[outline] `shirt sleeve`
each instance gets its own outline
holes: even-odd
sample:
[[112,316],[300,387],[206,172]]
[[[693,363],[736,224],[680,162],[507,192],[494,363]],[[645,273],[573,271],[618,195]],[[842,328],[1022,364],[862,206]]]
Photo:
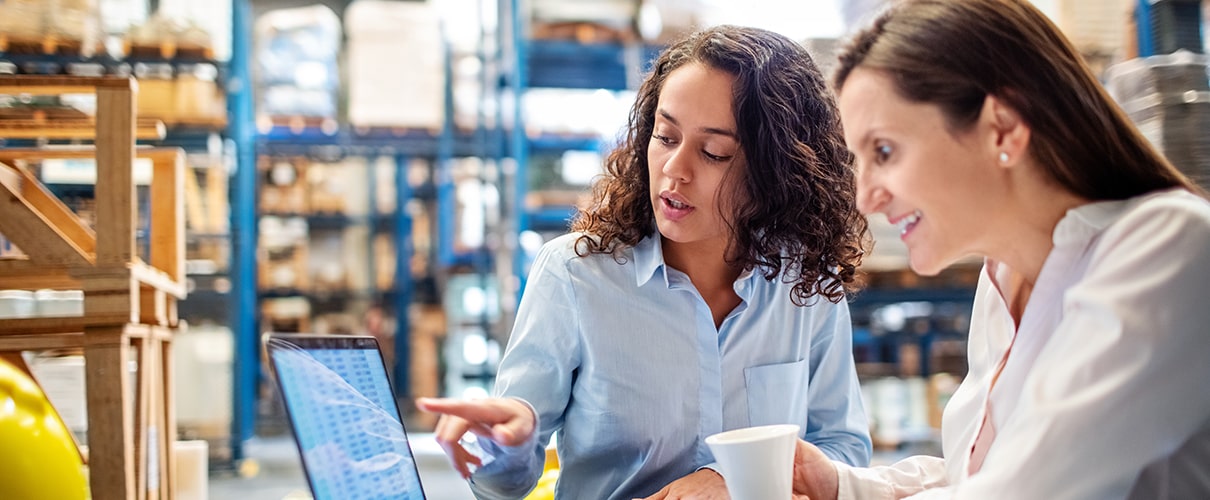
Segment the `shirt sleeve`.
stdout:
[[902,460],[892,465],[866,468],[850,466],[842,462],[834,461],[838,476],[838,493],[837,500],[871,499],[876,500],[903,498],[923,491],[942,492],[934,488],[944,487],[947,483],[947,474],[944,458],[929,456],[914,456]]
[[1173,454],[1210,416],[1210,334],[1210,310],[1205,302],[1210,290],[1210,217],[1200,199],[1194,209],[1188,200],[1168,200],[1145,204],[1104,232],[1093,253],[1084,279],[1067,290],[1063,303],[1064,317],[1024,383],[1019,406],[1000,429],[980,472],[954,488],[944,497],[979,499],[1062,498],[1126,498],[1141,472],[1151,463]]
[[546,446],[554,432],[562,428],[564,413],[570,397],[574,373],[579,364],[579,317],[575,303],[575,295],[567,269],[567,259],[558,249],[563,240],[559,239],[545,245],[536,258],[520,303],[511,336],[497,373],[494,389],[494,396],[518,398],[532,407],[539,421],[534,438],[516,447],[497,446],[483,439],[482,449],[493,460],[472,475],[471,487],[477,498],[486,500],[522,498],[536,485],[543,471]]
[[872,451],[868,420],[864,408],[852,350],[852,336],[851,323],[847,302],[832,305],[820,299],[822,305],[829,305],[830,313],[813,339],[810,351],[809,409],[803,439],[814,444],[829,458],[854,466],[865,466],[869,464]]

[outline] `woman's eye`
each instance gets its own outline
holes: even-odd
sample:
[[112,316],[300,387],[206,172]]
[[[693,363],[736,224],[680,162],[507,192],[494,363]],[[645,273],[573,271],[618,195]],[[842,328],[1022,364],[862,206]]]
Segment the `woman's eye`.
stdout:
[[712,154],[707,151],[703,151],[703,155],[709,160],[715,162],[723,162],[728,161],[732,158],[730,156],[722,155],[718,155]]
[[880,144],[875,146],[874,150],[876,162],[880,164],[886,162],[889,158],[893,151],[889,145],[884,144]]
[[657,134],[653,134],[652,137],[661,143],[665,145],[669,145],[674,144],[674,140],[670,137]]

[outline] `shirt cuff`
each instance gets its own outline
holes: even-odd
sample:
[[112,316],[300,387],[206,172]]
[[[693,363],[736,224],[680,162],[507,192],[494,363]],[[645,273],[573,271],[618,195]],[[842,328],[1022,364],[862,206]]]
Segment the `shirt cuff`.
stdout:
[[[500,469],[507,470],[521,464],[527,463],[534,451],[541,429],[541,423],[533,406],[524,399],[514,397],[509,398],[520,402],[529,409],[534,418],[534,430],[527,439],[518,445],[510,446],[501,445],[490,439],[480,437],[476,440],[480,448],[486,456],[480,456],[485,464],[479,469],[490,475],[494,471]],[[490,463],[486,458],[491,457]]]
[[895,492],[893,487],[885,482],[875,471],[869,468],[851,466],[841,461],[833,460],[837,476],[837,500],[878,499],[890,499],[895,498]]

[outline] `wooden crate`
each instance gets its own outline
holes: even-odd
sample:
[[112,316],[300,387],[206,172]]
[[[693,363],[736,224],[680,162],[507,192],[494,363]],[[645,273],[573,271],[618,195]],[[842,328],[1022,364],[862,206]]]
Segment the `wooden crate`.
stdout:
[[[0,122],[0,138],[64,138],[93,140],[95,146],[73,150],[0,150],[0,168],[16,174],[0,184],[0,231],[28,255],[23,258],[0,260],[0,288],[36,289],[43,288],[84,290],[84,316],[0,320],[0,354],[28,370],[19,351],[58,349],[83,349],[85,359],[91,496],[97,500],[174,498],[175,438],[170,347],[173,333],[182,327],[176,316],[176,301],[185,297],[184,261],[183,153],[178,149],[136,150],[135,141],[141,129],[134,113],[137,87],[130,78],[92,78],[61,76],[0,76],[0,93],[27,93],[37,95],[92,92],[97,96],[96,119],[13,124]],[[89,155],[97,159],[96,229],[88,227],[29,172],[14,165],[19,157],[57,158],[65,155]],[[136,156],[149,156],[154,164],[150,193],[150,253],[146,262],[137,255],[135,240],[137,214],[133,162]],[[133,383],[125,376],[131,360],[137,363],[137,377]],[[154,137],[163,138],[163,124],[153,124]]]

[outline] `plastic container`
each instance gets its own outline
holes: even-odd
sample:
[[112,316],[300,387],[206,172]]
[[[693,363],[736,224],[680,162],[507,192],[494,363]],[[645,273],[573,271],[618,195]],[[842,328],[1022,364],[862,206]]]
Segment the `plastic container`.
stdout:
[[84,312],[84,293],[80,290],[40,290],[33,293],[36,300],[36,307],[35,312],[37,316],[48,317],[69,317],[82,316]]
[[35,312],[35,304],[34,293],[26,290],[0,290],[0,319],[7,319],[28,318],[34,316]]

